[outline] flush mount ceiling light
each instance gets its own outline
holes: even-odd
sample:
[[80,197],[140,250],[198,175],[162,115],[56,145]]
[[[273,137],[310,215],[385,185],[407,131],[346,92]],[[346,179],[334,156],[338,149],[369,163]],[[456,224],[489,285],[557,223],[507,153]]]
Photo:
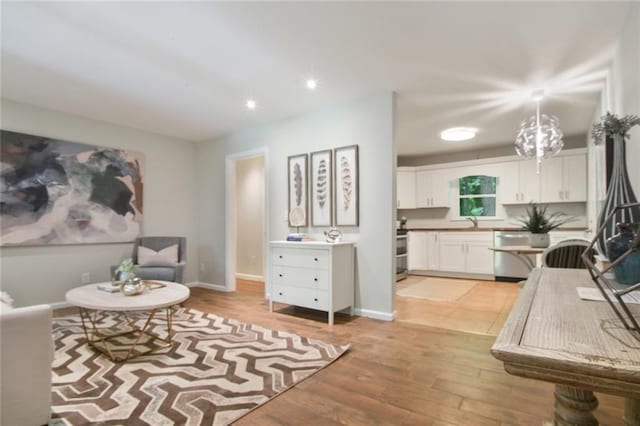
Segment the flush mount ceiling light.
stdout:
[[441,139],[448,141],[462,141],[469,140],[474,138],[477,132],[477,128],[463,127],[457,127],[453,128],[450,128],[443,131],[440,134]]
[[525,158],[536,158],[537,164],[537,172],[539,175],[542,160],[553,156],[559,152],[563,146],[562,138],[563,134],[559,127],[559,121],[557,117],[545,115],[540,113],[540,104],[544,96],[544,90],[537,89],[532,92],[531,97],[536,103],[536,114],[522,121],[515,143],[515,149],[518,155]]
[[310,90],[315,90],[317,86],[317,81],[314,79],[308,79],[306,82],[306,87]]
[[257,106],[256,100],[250,99],[248,101],[247,99],[246,105],[247,109],[251,110],[255,110]]

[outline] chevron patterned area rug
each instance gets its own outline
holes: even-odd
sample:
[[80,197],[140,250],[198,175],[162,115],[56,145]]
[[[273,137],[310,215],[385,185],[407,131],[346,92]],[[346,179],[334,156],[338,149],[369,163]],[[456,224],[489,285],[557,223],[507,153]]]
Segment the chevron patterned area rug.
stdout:
[[[121,363],[113,363],[105,356],[87,345],[79,315],[55,318],[53,326],[55,345],[55,357],[53,367],[53,424],[85,425],[90,424],[147,425],[224,425],[230,423],[333,362],[349,349],[349,345],[337,346],[285,332],[276,331],[182,307],[176,311],[173,318],[174,342],[173,347]],[[99,319],[101,326],[116,327],[120,325],[119,320],[104,313]],[[166,328],[166,322],[158,320],[154,325],[153,333],[162,333]],[[143,317],[133,319],[139,323]]]

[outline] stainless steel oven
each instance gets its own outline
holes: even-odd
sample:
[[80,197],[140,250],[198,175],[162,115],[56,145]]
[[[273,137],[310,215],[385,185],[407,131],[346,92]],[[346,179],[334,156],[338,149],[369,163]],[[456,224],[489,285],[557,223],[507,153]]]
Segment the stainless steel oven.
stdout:
[[403,235],[396,235],[396,281],[402,280],[407,277],[408,271],[408,241],[406,233]]

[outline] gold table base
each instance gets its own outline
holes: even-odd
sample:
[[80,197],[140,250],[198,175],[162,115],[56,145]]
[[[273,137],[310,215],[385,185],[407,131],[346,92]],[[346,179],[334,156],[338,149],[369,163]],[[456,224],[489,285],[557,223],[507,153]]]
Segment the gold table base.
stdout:
[[[108,356],[111,361],[116,362],[123,362],[140,356],[150,354],[171,347],[173,343],[172,325],[173,313],[172,307],[153,309],[149,311],[149,315],[142,328],[136,326],[131,320],[125,311],[116,312],[123,315],[130,329],[118,333],[110,334],[103,333],[97,325],[96,320],[98,313],[105,311],[91,310],[80,307],[80,313],[83,329],[88,345]],[[108,343],[109,340],[121,336],[132,334],[137,335],[134,342],[128,346],[128,350],[125,356],[118,357],[114,352],[123,352],[121,351],[112,351]],[[163,309],[166,309],[167,334],[165,338],[149,332],[150,325],[157,312]],[[159,341],[164,343],[155,348],[144,351],[136,351],[136,347],[140,345],[142,337],[146,335],[150,338],[144,341],[144,343]]]

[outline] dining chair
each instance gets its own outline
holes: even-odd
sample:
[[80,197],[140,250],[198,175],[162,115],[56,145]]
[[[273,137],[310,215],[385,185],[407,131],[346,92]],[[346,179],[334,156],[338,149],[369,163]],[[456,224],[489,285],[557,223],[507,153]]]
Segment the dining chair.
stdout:
[[[542,267],[557,268],[584,269],[586,268],[582,259],[581,256],[590,245],[590,241],[585,239],[578,238],[574,238],[561,241],[545,250],[542,254]],[[595,256],[595,252],[592,248],[590,255],[593,261]]]

